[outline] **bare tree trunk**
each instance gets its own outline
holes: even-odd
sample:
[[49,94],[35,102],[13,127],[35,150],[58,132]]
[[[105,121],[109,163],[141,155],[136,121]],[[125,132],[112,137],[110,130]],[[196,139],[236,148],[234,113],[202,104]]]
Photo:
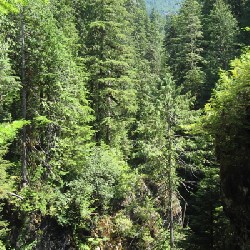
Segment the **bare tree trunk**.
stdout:
[[169,116],[168,121],[168,128],[167,130],[169,143],[168,147],[169,147],[168,161],[169,173],[169,207],[170,225],[170,248],[172,249],[174,246],[174,231],[173,212],[173,191],[172,172],[172,147],[171,128],[171,120]]
[[[111,98],[109,93],[107,101],[108,103],[108,115],[107,113],[108,117],[108,121],[106,135],[106,141],[108,145],[110,145],[111,139],[110,130],[111,130],[110,126],[111,112]],[[110,83],[109,81],[108,86],[110,89]]]
[[186,201],[185,204],[183,213],[182,217],[183,215],[182,220],[182,228],[184,228],[185,219],[187,206],[187,205]]
[[[173,195],[172,178],[172,170],[171,153],[169,156],[169,202],[170,224],[170,244],[171,250],[174,246],[174,231],[173,214]],[[171,151],[171,148],[170,149]]]
[[[21,97],[22,115],[22,119],[26,120],[27,116],[27,88],[25,76],[25,26],[24,21],[23,10],[20,14],[21,22],[21,80],[22,84]],[[21,162],[22,182],[22,186],[24,187],[28,184],[28,180],[27,175],[28,177],[27,168],[27,128],[25,125],[22,130],[22,151]]]

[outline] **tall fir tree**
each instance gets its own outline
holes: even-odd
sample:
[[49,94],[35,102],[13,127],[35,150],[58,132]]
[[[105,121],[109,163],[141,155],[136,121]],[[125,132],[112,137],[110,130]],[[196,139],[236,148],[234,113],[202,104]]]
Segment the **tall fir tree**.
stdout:
[[125,1],[111,1],[102,0],[94,2],[89,1],[86,7],[89,11],[86,17],[87,32],[86,47],[85,53],[87,69],[90,74],[88,84],[91,95],[91,103],[96,115],[95,127],[96,133],[96,141],[100,143],[102,141],[112,146],[117,147],[122,146],[124,152],[128,151],[130,147],[127,134],[136,108],[136,104],[135,99],[136,95],[134,86],[135,84],[135,72],[133,68],[134,64],[130,36],[131,31],[127,20],[128,13],[125,7]]
[[166,31],[165,44],[167,53],[169,54],[167,62],[171,69],[178,85],[182,85],[185,92],[191,91],[192,94],[197,97],[197,106],[201,105],[201,93],[205,79],[205,74],[202,67],[204,63],[202,55],[203,50],[202,45],[203,36],[201,18],[201,6],[196,0],[186,0],[182,5],[179,13],[168,18],[166,26]]
[[205,90],[206,95],[206,101],[209,97],[209,94],[214,87],[215,83],[218,79],[218,73],[220,69],[227,69],[230,61],[233,57],[237,55],[237,37],[239,33],[238,25],[236,20],[230,10],[230,6],[226,4],[223,0],[216,0],[209,14],[205,19],[204,29],[205,37],[205,45],[204,56],[206,60],[206,70],[208,77]]

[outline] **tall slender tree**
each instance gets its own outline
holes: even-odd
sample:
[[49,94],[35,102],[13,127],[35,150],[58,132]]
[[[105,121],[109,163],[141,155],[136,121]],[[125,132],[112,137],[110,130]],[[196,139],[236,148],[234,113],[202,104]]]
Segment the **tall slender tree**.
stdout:
[[201,92],[205,79],[205,74],[202,67],[204,63],[204,60],[202,56],[202,50],[203,52],[202,44],[203,36],[201,18],[201,5],[197,1],[193,0],[186,0],[182,5],[180,10],[178,14],[174,15],[170,18],[170,22],[171,23],[167,22],[165,43],[167,52],[169,54],[167,62],[171,68],[178,85],[182,85],[185,92],[191,91],[193,95],[197,97],[197,104],[200,105],[201,99]]
[[125,0],[114,1],[99,0],[95,2],[89,1],[86,7],[90,12],[86,15],[87,29],[86,49],[85,54],[87,58],[87,69],[90,75],[88,83],[91,94],[91,103],[96,115],[95,127],[96,131],[96,141],[100,143],[102,141],[113,146],[123,145],[124,152],[128,149],[129,145],[127,135],[128,128],[136,108],[135,97],[136,95],[134,86],[135,84],[135,73],[133,69],[133,57],[130,39],[130,30],[127,19],[128,13],[125,7]]
[[238,26],[237,22],[230,10],[230,6],[226,4],[223,0],[217,0],[214,4],[212,9],[208,16],[205,19],[204,30],[205,34],[206,46],[205,50],[204,55],[206,59],[206,64],[208,79],[205,93],[209,94],[215,83],[218,79],[218,73],[220,69],[227,69],[230,61],[237,53],[237,37],[239,33]]

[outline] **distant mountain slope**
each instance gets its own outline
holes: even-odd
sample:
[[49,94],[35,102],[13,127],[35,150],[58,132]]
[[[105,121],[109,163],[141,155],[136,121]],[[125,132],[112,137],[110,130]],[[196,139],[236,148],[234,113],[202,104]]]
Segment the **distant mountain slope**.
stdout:
[[148,11],[151,11],[153,8],[160,12],[160,13],[165,14],[176,12],[179,8],[180,2],[183,0],[146,0],[146,3]]

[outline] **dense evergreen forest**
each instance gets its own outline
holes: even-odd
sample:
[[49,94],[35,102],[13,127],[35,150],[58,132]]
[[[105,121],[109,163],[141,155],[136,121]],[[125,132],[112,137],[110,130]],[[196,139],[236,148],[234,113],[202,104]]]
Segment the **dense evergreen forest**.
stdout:
[[146,6],[149,13],[154,9],[158,12],[165,15],[168,14],[178,11],[180,5],[182,1],[183,0],[146,0]]
[[145,0],[0,0],[0,242],[0,249],[16,249],[61,250],[65,249],[98,250],[139,250],[192,249],[209,250],[250,250],[250,51],[248,47],[250,40],[250,0],[184,0],[177,12],[163,16],[154,10],[148,15]]

